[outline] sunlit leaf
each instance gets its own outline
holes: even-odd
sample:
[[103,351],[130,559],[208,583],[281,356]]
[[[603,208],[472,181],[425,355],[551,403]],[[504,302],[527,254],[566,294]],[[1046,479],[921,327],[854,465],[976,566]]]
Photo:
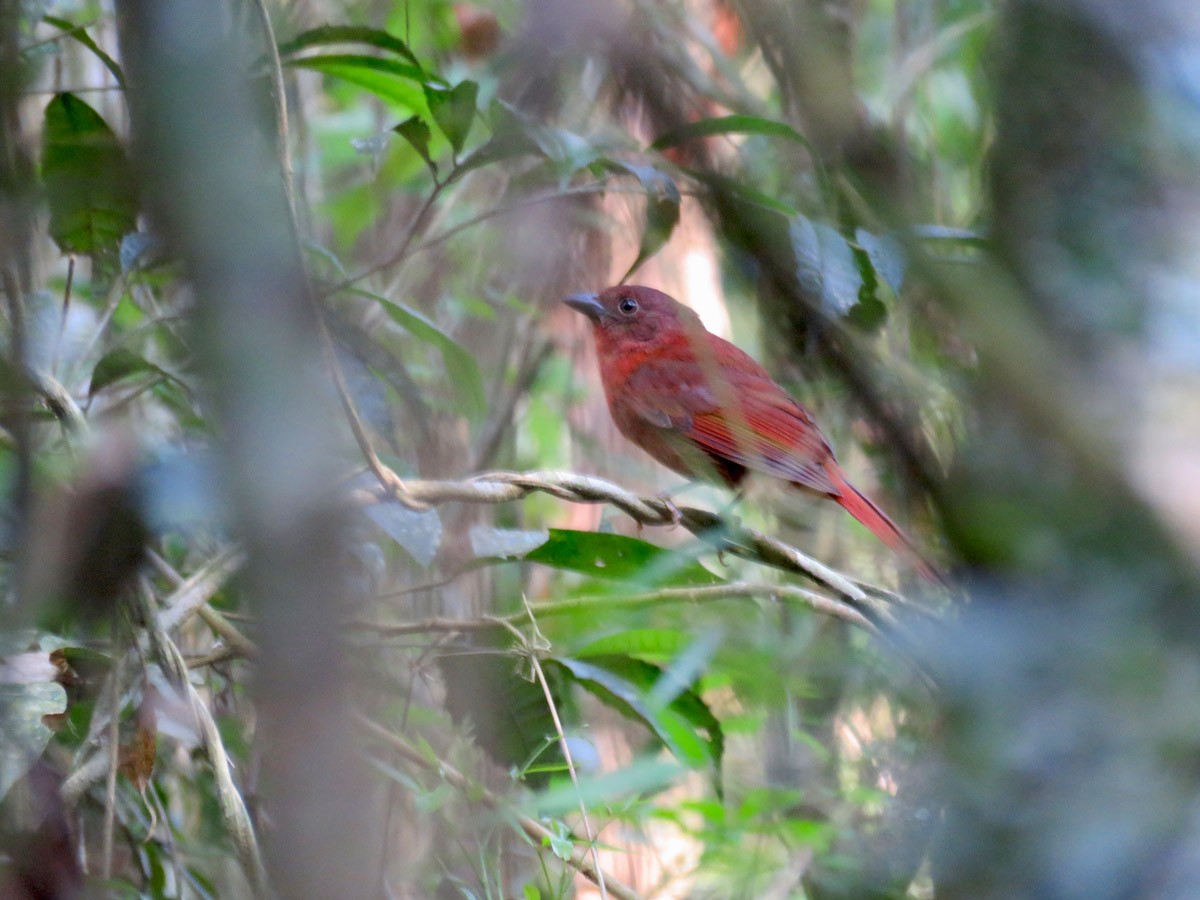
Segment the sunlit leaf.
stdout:
[[119,248],[122,237],[136,228],[138,203],[130,166],[124,150],[114,133],[100,115],[81,99],[68,92],[55,96],[46,107],[42,151],[42,170],[50,216],[49,233],[63,252],[88,255],[93,259],[95,278],[100,285],[106,285],[119,269]]

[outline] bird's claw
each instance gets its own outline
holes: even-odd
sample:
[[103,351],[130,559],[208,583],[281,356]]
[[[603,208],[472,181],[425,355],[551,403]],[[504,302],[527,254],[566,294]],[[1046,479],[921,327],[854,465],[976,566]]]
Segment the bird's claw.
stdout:
[[670,527],[677,527],[682,522],[683,514],[666,493],[659,493],[656,498],[664,507],[669,518],[669,523]]

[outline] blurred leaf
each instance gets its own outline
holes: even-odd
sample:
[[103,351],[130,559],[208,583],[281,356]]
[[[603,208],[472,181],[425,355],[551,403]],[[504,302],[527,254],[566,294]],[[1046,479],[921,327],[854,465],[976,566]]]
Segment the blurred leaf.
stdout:
[[429,152],[429,144],[431,133],[429,126],[418,116],[412,116],[393,127],[393,131],[406,139],[430,169],[435,179],[437,178],[437,167]]
[[419,68],[392,60],[375,57],[346,54],[331,54],[287,60],[286,64],[293,67],[305,68],[338,78],[363,88],[381,98],[411,112],[424,113],[427,107],[422,86],[426,80],[424,74]]
[[549,531],[544,529],[528,530],[497,528],[480,524],[471,527],[469,534],[472,551],[476,557],[504,559],[522,557],[545,543],[549,538]]
[[621,654],[665,662],[685,650],[691,642],[691,637],[681,630],[673,629],[644,628],[625,630],[595,639],[574,651],[572,655],[576,657],[587,657],[597,655]]
[[673,179],[663,172],[653,167],[616,160],[605,160],[607,167],[634,175],[638,180],[646,194],[646,220],[637,257],[626,273],[626,279],[644,262],[656,253],[670,237],[679,220],[680,213],[681,195]]
[[114,77],[119,87],[124,90],[126,85],[123,73],[120,66],[88,35],[85,27],[81,25],[75,25],[68,21],[59,17],[47,14],[43,16],[43,21],[63,31],[63,36],[73,39],[93,53]]
[[462,151],[476,116],[476,102],[479,86],[476,82],[464,80],[452,88],[445,88],[427,84],[424,89],[429,108],[434,120],[450,142],[456,156]]
[[84,254],[92,257],[96,282],[104,288],[119,269],[119,248],[122,237],[136,228],[138,203],[130,166],[122,146],[103,118],[82,100],[69,92],[55,95],[46,108],[43,136],[42,171],[50,214],[49,233],[63,252]]
[[719,192],[727,200],[735,200],[740,204],[759,208],[788,217],[796,215],[796,210],[791,206],[778,199],[767,194],[740,180],[699,169],[683,169],[689,176],[708,186],[715,192]]
[[600,152],[587,139],[566,129],[539,125],[529,127],[530,136],[540,150],[554,165],[560,177],[564,181],[581,169],[592,164],[600,158]]
[[[587,660],[565,657],[550,658],[546,663],[561,668],[583,687],[609,705],[626,715],[640,720],[654,733],[679,761],[692,767],[711,765],[719,774],[725,740],[719,722],[698,694],[691,690],[682,690],[666,706],[652,702],[650,695],[665,674],[662,668],[646,661],[623,655],[590,656]],[[697,731],[705,732],[702,739]]]
[[551,831],[543,840],[549,847],[556,857],[564,861],[569,861],[572,857],[574,850],[574,846],[565,824],[560,821],[554,821],[551,825]]
[[879,328],[887,319],[887,307],[879,296],[880,277],[867,252],[860,246],[850,246],[858,267],[861,280],[857,301],[846,314],[846,320],[865,332],[871,332]]
[[797,267],[796,274],[803,291],[819,299],[822,307],[829,313],[838,317],[845,316],[858,301],[863,278],[852,248],[843,236],[830,226],[813,221],[802,215],[795,215],[788,226]]
[[649,147],[653,150],[661,150],[703,137],[732,134],[756,134],[775,137],[781,137],[801,144],[815,153],[814,149],[809,141],[787,124],[769,119],[746,115],[731,115],[723,117],[706,119],[680,127],[658,137]]
[[420,72],[422,67],[405,42],[383,30],[363,26],[347,25],[325,25],[304,32],[278,46],[279,55],[285,58],[302,50],[313,47],[352,43],[362,44],[391,52],[407,61]]
[[889,286],[894,294],[899,295],[907,272],[908,260],[901,242],[895,238],[887,235],[877,236],[859,227],[855,233],[855,239],[865,252],[875,270]]
[[[472,722],[475,742],[496,762],[525,772],[525,780],[536,787],[545,784],[553,771],[564,771],[565,764],[542,686],[520,674],[518,658],[495,647],[463,642],[446,648],[436,656],[446,685],[446,705],[456,723]],[[573,718],[562,675],[546,671],[547,683],[563,723]]]
[[414,510],[397,501],[388,501],[364,506],[363,511],[378,527],[399,544],[422,566],[429,566],[435,558],[441,543],[443,527],[437,510]]
[[524,556],[524,560],[604,579],[637,584],[642,586],[667,585],[685,586],[718,584],[722,581],[693,558],[677,551],[665,549],[638,539],[616,534],[558,529],[550,529],[548,539]]
[[656,792],[671,786],[685,770],[676,762],[653,758],[640,758],[614,771],[580,778],[578,791],[573,783],[558,780],[532,799],[532,813],[538,816],[565,816],[578,809],[581,802],[590,808],[602,804],[618,804],[645,793]]
[[122,237],[119,249],[119,260],[122,273],[127,274],[135,269],[146,269],[162,261],[167,251],[166,242],[153,233],[141,231],[131,231]]
[[395,322],[419,340],[437,347],[441,353],[451,383],[468,417],[474,421],[482,417],[487,408],[482,378],[475,356],[420,313],[376,294],[359,289],[352,289],[354,293],[375,300]]
[[[56,682],[59,672],[45,651],[11,653],[0,660],[0,753],[0,799],[4,798],[14,783],[39,759],[54,732],[43,722],[43,717],[60,715],[66,708],[66,690]],[[11,634],[0,635],[0,644],[7,649],[27,645],[23,637]]]
[[151,374],[166,380],[177,383],[187,391],[187,387],[180,382],[178,378],[136,353],[125,348],[118,347],[108,353],[98,361],[93,370],[88,393],[89,399],[105,388],[125,378],[143,374]]

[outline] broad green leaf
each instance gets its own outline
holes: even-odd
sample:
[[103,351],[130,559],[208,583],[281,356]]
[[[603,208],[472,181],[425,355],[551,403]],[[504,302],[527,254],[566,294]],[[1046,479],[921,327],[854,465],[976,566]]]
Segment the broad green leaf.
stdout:
[[462,151],[476,116],[476,103],[479,87],[476,82],[466,80],[451,88],[444,88],[433,85],[425,85],[425,95],[433,119],[450,142],[456,156]]
[[[470,722],[475,740],[497,763],[519,770],[535,787],[545,783],[552,771],[565,771],[555,725],[540,684],[521,675],[518,658],[494,645],[483,644],[481,635],[477,644],[461,643],[444,648],[436,657],[445,682],[447,707],[456,723]],[[569,720],[571,711],[563,677],[558,671],[546,671],[547,683],[561,718]]]
[[59,17],[51,15],[44,15],[43,20],[48,24],[63,30],[63,37],[68,37],[73,39],[93,53],[114,77],[119,87],[125,89],[126,85],[122,69],[87,33],[85,26],[75,25],[68,21]]
[[429,147],[431,132],[428,124],[418,116],[412,116],[393,127],[393,131],[405,138],[429,167],[436,180],[437,174],[437,167],[430,154]]
[[583,687],[609,705],[627,715],[641,720],[662,742],[680,762],[695,768],[710,765],[719,773],[725,743],[719,722],[698,694],[690,690],[682,691],[665,707],[652,702],[650,695],[663,676],[663,669],[646,661],[619,655],[582,658],[559,657],[546,661],[545,667],[561,668]]
[[307,48],[340,44],[361,44],[390,52],[404,59],[421,71],[420,64],[405,42],[383,30],[363,26],[345,25],[326,25],[308,30],[285,42],[279,43],[278,50],[281,57],[288,57]]
[[89,399],[103,389],[120,380],[137,375],[150,374],[178,384],[188,392],[188,388],[173,375],[136,353],[124,348],[117,348],[106,354],[94,367],[89,388]]
[[113,132],[96,111],[73,94],[63,93],[55,96],[46,107],[42,151],[42,171],[50,214],[49,232],[63,252],[91,256],[98,285],[105,287],[119,270],[119,249],[122,236],[136,229],[138,205],[132,172],[124,150]]
[[582,658],[598,655],[622,654],[654,661],[665,662],[685,650],[692,641],[691,635],[676,629],[643,628],[624,630],[592,640],[572,653],[575,657]]
[[844,237],[830,226],[813,221],[802,215],[796,215],[789,224],[789,233],[797,266],[796,275],[803,291],[818,300],[825,311],[838,317],[845,316],[858,301],[863,279],[853,250]]
[[524,560],[607,580],[636,584],[647,587],[658,585],[717,585],[723,581],[690,556],[677,551],[665,549],[645,541],[617,534],[558,529],[549,529],[549,539],[524,556]]
[[354,293],[375,300],[395,322],[419,340],[437,347],[441,354],[453,387],[469,418],[477,421],[487,409],[482,377],[474,355],[448,335],[421,313],[376,294],[359,289],[353,289]]
[[424,115],[428,111],[423,89],[424,75],[419,68],[391,60],[372,56],[348,55],[326,55],[289,59],[285,65],[317,71],[329,76],[338,78],[363,88],[384,100],[413,113]]
[[650,149],[661,150],[682,144],[695,139],[711,136],[733,134],[756,134],[774,137],[780,137],[800,143],[811,151],[813,147],[809,141],[787,124],[769,119],[746,115],[731,115],[729,116],[706,119],[680,127],[660,136],[651,144]]

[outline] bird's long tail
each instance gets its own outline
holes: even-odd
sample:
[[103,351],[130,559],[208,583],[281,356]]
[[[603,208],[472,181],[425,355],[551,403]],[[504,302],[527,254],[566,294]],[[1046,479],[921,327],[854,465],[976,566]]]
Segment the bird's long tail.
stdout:
[[899,554],[911,560],[921,576],[932,583],[946,584],[946,580],[936,567],[926,560],[912,539],[881,510],[875,503],[846,480],[839,467],[833,472],[833,466],[826,468],[840,493],[833,498],[851,515],[866,527],[887,546]]

